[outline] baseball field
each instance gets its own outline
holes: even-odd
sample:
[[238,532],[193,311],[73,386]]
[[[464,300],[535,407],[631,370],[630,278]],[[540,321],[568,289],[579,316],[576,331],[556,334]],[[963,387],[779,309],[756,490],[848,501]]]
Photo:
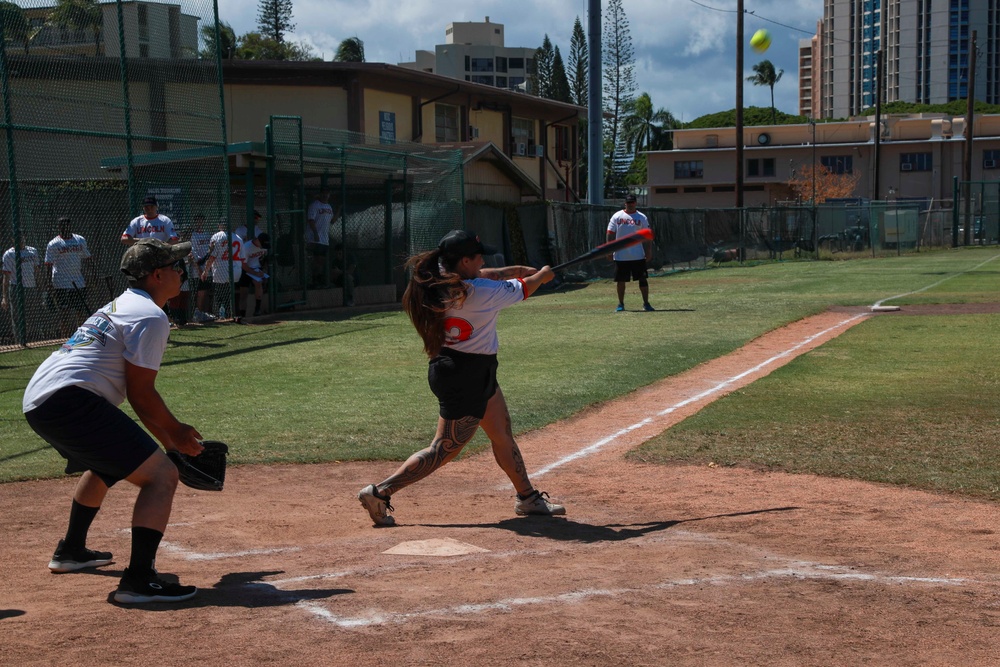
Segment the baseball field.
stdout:
[[[500,315],[500,375],[516,434],[534,483],[568,508],[565,518],[515,517],[513,492],[480,435],[456,462],[393,497],[397,527],[376,530],[354,496],[429,442],[437,415],[418,339],[403,314],[395,310],[326,317],[301,313],[265,325],[203,325],[174,332],[156,385],[178,417],[230,445],[232,466],[221,494],[180,488],[156,567],[202,589],[189,603],[124,607],[109,601],[128,556],[132,488],[114,487],[91,531],[90,546],[115,552],[117,562],[103,568],[55,576],[44,567],[64,528],[74,479],[62,476],[60,458],[30,431],[19,412],[22,388],[49,348],[0,355],[0,524],[4,567],[0,572],[0,664],[305,664],[310,665],[995,665],[1000,647],[1000,254],[992,247],[839,262],[790,262],[682,273],[650,279],[654,313],[644,313],[634,286],[627,292],[625,313],[616,313],[613,283],[564,284]],[[875,304],[900,310],[872,313]]]

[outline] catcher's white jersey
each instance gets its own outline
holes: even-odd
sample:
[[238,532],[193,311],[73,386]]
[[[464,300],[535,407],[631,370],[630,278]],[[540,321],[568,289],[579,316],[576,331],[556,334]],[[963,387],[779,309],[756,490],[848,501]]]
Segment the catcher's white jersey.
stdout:
[[125,361],[144,368],[159,370],[168,339],[170,324],[166,313],[154,303],[148,293],[142,290],[130,288],[92,315],[77,331],[39,366],[26,388],[23,399],[23,411],[27,412],[42,404],[49,396],[65,386],[79,386],[101,396],[114,405],[119,406],[126,398]]
[[498,281],[480,278],[465,281],[469,286],[469,291],[462,307],[449,309],[445,314],[445,346],[464,353],[491,355],[497,353],[499,344],[496,328],[496,322],[501,309],[525,300],[524,282],[520,279]]
[[53,287],[60,289],[68,289],[85,287],[85,282],[82,270],[82,261],[91,257],[86,240],[78,234],[72,234],[71,238],[65,239],[61,236],[56,236],[47,244],[44,262],[52,267],[51,279]]
[[131,221],[122,235],[123,240],[129,237],[134,239],[149,238],[156,238],[166,243],[178,241],[180,237],[175,233],[172,220],[164,215],[160,214],[150,220],[143,215],[138,216]]
[[[646,216],[637,211],[631,215],[620,209],[610,220],[607,231],[615,233],[615,240],[637,233],[641,229],[650,227]],[[641,260],[645,258],[645,248],[643,242],[618,251],[613,254],[614,261],[630,261]]]

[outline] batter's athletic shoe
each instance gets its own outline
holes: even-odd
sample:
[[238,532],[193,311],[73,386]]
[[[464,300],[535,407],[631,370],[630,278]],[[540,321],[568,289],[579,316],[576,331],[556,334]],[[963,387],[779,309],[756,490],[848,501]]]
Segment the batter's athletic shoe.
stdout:
[[374,484],[365,487],[358,493],[357,498],[368,512],[375,525],[380,526],[391,526],[395,525],[395,519],[387,513],[393,511],[389,497],[385,496],[379,495]]
[[655,311],[654,307],[652,307],[648,302],[643,305],[643,310],[646,312],[653,312]]
[[113,562],[112,553],[92,550],[84,548],[67,549],[64,540],[60,540],[48,566],[53,573],[65,573],[87,568],[102,566]]
[[522,499],[519,495],[515,507],[515,513],[519,515],[564,515],[566,511],[564,506],[553,503],[547,500],[548,496],[547,492],[541,492],[535,489],[527,497]]
[[114,595],[114,601],[123,604],[136,604],[156,602],[180,602],[193,598],[197,592],[197,588],[193,586],[185,586],[178,583],[170,583],[162,580],[153,569],[144,577],[134,577],[126,567],[118,588]]
[[616,308],[616,312],[624,312],[625,308],[623,304],[620,303]]

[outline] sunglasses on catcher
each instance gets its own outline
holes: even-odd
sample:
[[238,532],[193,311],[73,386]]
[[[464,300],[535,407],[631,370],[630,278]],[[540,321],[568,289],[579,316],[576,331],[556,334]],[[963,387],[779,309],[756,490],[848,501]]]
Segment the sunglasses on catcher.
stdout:
[[182,282],[188,279],[188,274],[185,261],[182,258],[171,263],[158,267],[159,269],[170,268],[180,274]]

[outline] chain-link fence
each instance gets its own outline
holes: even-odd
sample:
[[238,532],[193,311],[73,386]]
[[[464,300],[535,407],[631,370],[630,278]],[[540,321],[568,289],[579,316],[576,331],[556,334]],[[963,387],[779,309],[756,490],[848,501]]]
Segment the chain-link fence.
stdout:
[[[122,234],[132,219],[143,215],[142,201],[149,195],[158,198],[158,212],[172,219],[175,234],[185,236],[198,213],[214,221],[228,214],[228,174],[219,64],[214,58],[198,58],[200,29],[215,30],[217,17],[211,0],[192,0],[181,5],[148,2],[64,3],[20,0],[0,7],[0,86],[3,90],[0,117],[0,250],[3,254],[3,305],[0,315],[0,349],[63,339],[91,312],[122,291],[125,284],[118,267],[124,247]],[[166,223],[153,217],[138,234],[169,234]]]
[[955,246],[972,245],[995,245],[1000,243],[1000,181],[956,182],[954,196],[957,203],[952,221],[950,244]]

